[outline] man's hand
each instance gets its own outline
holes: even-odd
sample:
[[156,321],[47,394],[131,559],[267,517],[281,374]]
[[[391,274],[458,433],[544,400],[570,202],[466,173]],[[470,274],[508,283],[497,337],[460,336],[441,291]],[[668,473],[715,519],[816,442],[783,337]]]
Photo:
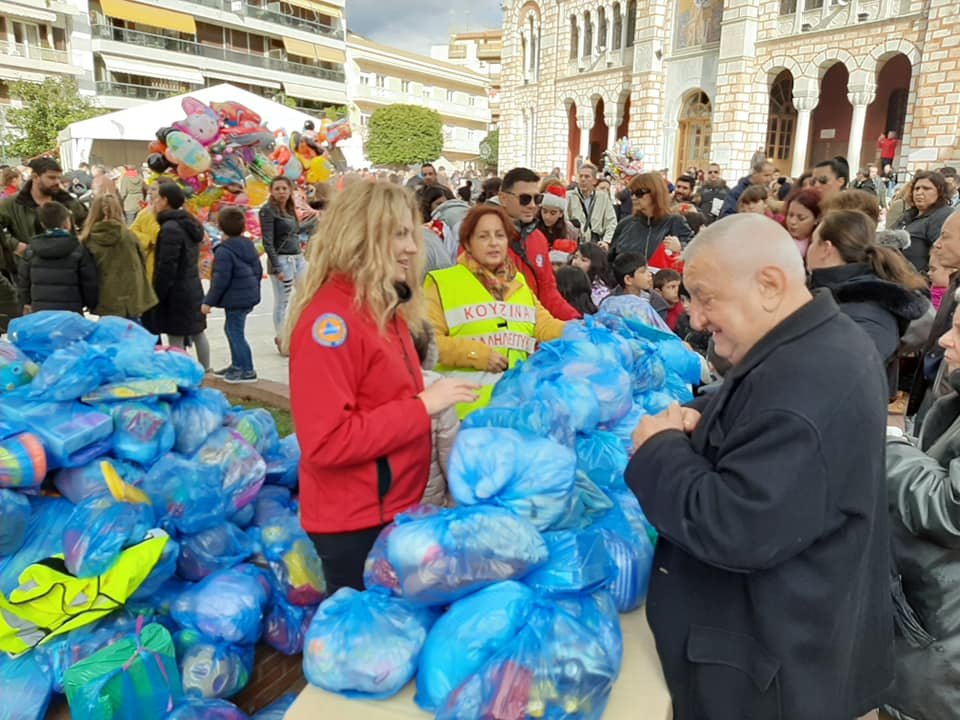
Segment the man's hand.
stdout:
[[632,446],[634,452],[657,434],[670,430],[677,430],[687,433],[692,432],[700,418],[700,414],[694,410],[680,407],[678,403],[673,403],[664,411],[657,415],[643,417],[632,434]]
[[211,307],[210,306],[206,304],[202,304],[201,307],[201,313],[204,315],[209,315],[211,311]]
[[670,251],[675,254],[682,252],[682,247],[679,239],[677,236],[669,235],[664,238],[663,242],[665,249]]
[[24,305],[22,309],[22,314],[25,315],[31,314],[33,312],[32,307],[31,305]]

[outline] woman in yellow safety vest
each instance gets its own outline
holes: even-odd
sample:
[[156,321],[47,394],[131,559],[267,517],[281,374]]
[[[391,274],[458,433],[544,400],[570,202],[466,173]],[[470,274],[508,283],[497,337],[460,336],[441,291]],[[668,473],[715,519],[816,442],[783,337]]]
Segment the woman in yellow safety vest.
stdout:
[[438,373],[467,378],[483,387],[476,402],[456,406],[461,418],[489,402],[494,386],[505,371],[523,361],[535,350],[537,343],[560,338],[565,322],[555,319],[540,303],[513,262],[510,244],[518,236],[511,219],[501,207],[493,205],[482,205],[470,210],[461,224],[460,241],[463,251],[454,267],[428,273],[425,283],[428,319],[434,328],[439,355]]

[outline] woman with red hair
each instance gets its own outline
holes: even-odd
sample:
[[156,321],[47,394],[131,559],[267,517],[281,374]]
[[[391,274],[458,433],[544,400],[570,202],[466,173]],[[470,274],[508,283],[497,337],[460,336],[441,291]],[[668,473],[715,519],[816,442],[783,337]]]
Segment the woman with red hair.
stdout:
[[463,251],[453,267],[428,273],[424,286],[428,320],[434,329],[439,356],[436,372],[467,379],[483,387],[476,402],[457,405],[460,418],[488,403],[494,387],[505,371],[523,361],[535,350],[537,343],[560,338],[565,323],[554,318],[540,303],[509,256],[509,244],[517,232],[509,216],[500,206],[482,205],[474,208],[466,215],[461,226],[460,241]]

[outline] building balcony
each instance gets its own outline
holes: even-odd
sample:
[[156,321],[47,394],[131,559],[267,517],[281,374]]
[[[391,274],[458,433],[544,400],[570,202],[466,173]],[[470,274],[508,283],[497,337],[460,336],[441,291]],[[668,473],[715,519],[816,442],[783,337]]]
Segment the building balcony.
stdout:
[[462,104],[401,91],[386,87],[382,88],[368,85],[360,85],[355,88],[355,99],[360,100],[365,100],[384,105],[399,103],[404,104],[415,104],[435,110],[442,115],[467,119],[479,122],[488,123],[490,119],[490,108],[483,105],[474,105]]
[[[224,47],[208,45],[157,34],[119,28],[104,24],[95,24],[90,27],[94,40],[104,40],[122,44],[124,51],[129,54],[136,48],[145,48],[155,51],[165,51],[200,58],[222,61],[244,66],[249,69],[256,68],[299,76],[319,79],[342,84],[345,80],[345,72],[341,69],[334,70],[274,57],[239,51]],[[191,63],[196,67],[200,67],[199,63]],[[132,52],[138,56],[142,53]],[[216,0],[205,0],[210,3]]]
[[4,56],[64,65],[70,65],[70,57],[69,52],[36,45],[4,41],[0,41],[0,59]]
[[163,99],[188,91],[180,89],[172,89],[108,81],[96,81],[96,91],[98,96],[117,97],[148,101],[154,101]]
[[[251,4],[245,0],[191,0],[190,4],[196,5],[218,11],[255,19],[311,34],[318,34],[342,41],[344,37],[344,29],[342,21],[335,20],[330,24],[281,13],[279,2],[269,4],[265,7],[261,7]],[[155,3],[159,7],[175,9],[167,0],[145,0],[147,4]]]

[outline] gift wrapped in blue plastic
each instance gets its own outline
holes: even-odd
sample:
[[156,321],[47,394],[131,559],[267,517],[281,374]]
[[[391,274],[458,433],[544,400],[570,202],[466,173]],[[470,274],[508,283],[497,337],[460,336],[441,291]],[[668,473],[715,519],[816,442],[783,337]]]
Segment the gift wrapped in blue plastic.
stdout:
[[19,387],[29,384],[39,371],[39,366],[31,360],[15,346],[4,340],[0,340],[0,394],[12,391]]
[[577,436],[575,447],[577,458],[577,469],[583,472],[595,483],[601,488],[608,487],[622,479],[629,458],[619,437],[611,432],[599,430]]
[[226,398],[220,391],[209,388],[201,388],[184,393],[180,399],[173,404],[171,414],[171,421],[176,433],[175,451],[184,455],[190,455],[197,451],[209,435],[224,425],[225,416],[230,407]]
[[617,423],[608,428],[608,431],[617,437],[621,441],[621,446],[627,454],[632,451],[632,434],[643,417],[648,414],[641,404],[635,403],[633,407],[629,413]]
[[359,592],[351,588],[342,588],[319,606],[307,632],[303,662],[304,674],[309,682],[325,690],[353,697],[383,699],[393,696],[409,682],[416,670],[420,652],[429,631],[436,619],[436,614],[432,609],[415,606],[403,600],[373,591]]
[[463,429],[457,435],[449,461],[448,483],[451,494],[459,505],[476,505],[481,503],[505,507],[531,522],[539,530],[547,529],[567,512],[571,504],[575,478],[576,456],[573,451],[551,440],[522,434],[510,429],[496,428]]
[[254,544],[246,534],[236,526],[228,522],[221,522],[216,526],[192,535],[186,535],[181,538],[179,560],[177,566],[177,573],[181,578],[191,581],[199,581],[217,571],[231,568],[240,564],[254,552]]
[[596,520],[605,515],[613,506],[613,501],[607,496],[606,492],[602,490],[583,473],[578,471],[575,482],[570,506],[568,512],[551,525],[551,530],[580,530],[588,527]]
[[564,530],[544,533],[543,538],[548,548],[549,559],[522,578],[522,582],[541,594],[549,596],[568,593],[589,593],[608,584],[615,575],[617,571],[600,532]]
[[620,508],[615,506],[606,517],[595,523],[593,527],[600,532],[609,555],[617,570],[607,586],[615,602],[619,612],[630,612],[638,608],[645,599],[653,563],[653,546],[645,533],[639,533],[633,528]]
[[180,549],[180,545],[171,538],[166,543],[159,559],[149,575],[130,597],[127,603],[136,603],[141,602],[150,603],[154,596],[176,573]]
[[253,670],[254,654],[254,645],[236,645],[231,643],[213,640],[194,630],[181,630],[174,634],[174,640],[184,693],[188,696],[197,696],[210,699],[232,697],[248,685]]
[[603,301],[601,314],[616,316],[635,323],[641,323],[662,333],[672,335],[670,328],[647,300],[634,295],[623,294],[615,296],[611,295]]
[[159,522],[170,525],[181,533],[194,534],[216,526],[223,522],[227,514],[227,503],[221,491],[221,471],[217,467],[185,458],[175,453],[169,453],[157,461],[139,486],[151,499]]
[[230,702],[220,699],[208,699],[193,697],[188,697],[177,705],[171,713],[167,715],[165,720],[249,720],[249,716]]
[[154,516],[151,506],[147,504],[117,501],[111,496],[93,496],[75,506],[63,530],[63,549],[65,565],[72,574],[82,578],[95,577],[104,573],[115,563],[124,547],[129,544],[141,540],[154,525]]
[[233,428],[259,453],[263,456],[276,452],[280,441],[275,420],[270,412],[262,408],[245,410],[234,410],[230,412],[227,422]]
[[7,421],[21,425],[39,438],[45,451],[47,469],[81,466],[110,450],[110,437],[113,432],[113,421],[111,416],[103,414],[80,402],[38,402],[28,395],[29,386],[4,395],[0,411]]
[[649,521],[632,491],[623,482],[609,490],[611,497],[624,516],[634,533],[647,536],[653,546],[657,540],[657,531]]
[[293,693],[288,693],[275,701],[265,708],[254,715],[252,720],[283,720],[285,716],[296,700],[297,695]]
[[436,714],[438,720],[492,717],[518,718],[535,717],[598,720],[602,717],[611,689],[620,671],[620,658],[613,659],[596,634],[554,602],[539,600],[529,614],[526,624],[514,638],[450,694],[445,704]]
[[10,320],[8,331],[8,337],[17,347],[35,361],[41,362],[58,350],[66,347],[77,341],[87,338],[96,329],[96,324],[77,313],[64,311],[39,311]]
[[3,653],[0,654],[0,720],[41,720],[45,717],[52,694],[52,681],[49,673],[35,653],[30,653],[14,659]]
[[255,509],[254,504],[250,504],[236,511],[228,517],[228,521],[242,529],[246,529],[251,526],[255,518]]
[[443,509],[432,506],[421,506],[400,515],[378,537],[365,563],[364,582],[368,589],[382,589],[415,603],[426,605],[444,605],[490,584],[519,577],[547,559],[547,549],[542,537],[530,522],[503,508],[481,505]]
[[513,639],[524,625],[534,606],[535,594],[530,587],[514,581],[507,581],[492,585],[453,603],[445,614],[440,617],[429,634],[420,655],[417,677],[416,703],[423,709],[433,712],[445,704],[450,693],[459,686]]
[[227,428],[221,428],[211,434],[193,456],[194,460],[201,464],[217,468],[221,476],[221,486],[223,493],[229,502],[229,509],[238,510],[253,502],[264,482],[266,470],[266,465],[262,457],[237,431]]
[[200,387],[205,374],[204,368],[195,360],[182,351],[174,350],[157,350],[148,353],[135,346],[119,346],[114,362],[116,367],[128,378],[161,379],[173,380],[182,389],[194,389]]
[[316,605],[322,600],[326,591],[326,585],[321,561],[312,542],[293,513],[276,514],[258,527],[251,528],[248,533],[256,550],[262,554],[269,566],[278,592],[289,602],[295,605],[306,606]]
[[116,316],[101,317],[86,340],[90,345],[102,348],[107,348],[111,346],[133,348],[145,353],[153,352],[158,338],[137,322]]
[[[597,316],[588,316],[582,320],[565,324],[562,339],[569,342],[584,345],[593,349],[596,356],[588,362],[596,367],[614,365],[618,365],[624,368],[629,368],[633,361],[633,354],[629,344],[623,336],[612,331],[601,323]],[[584,360],[588,359],[590,351],[580,350],[584,355]]]
[[280,441],[274,452],[269,454],[264,458],[267,464],[266,481],[267,485],[277,485],[289,488],[296,488],[298,484],[298,469],[301,453],[296,434],[291,434]]
[[134,486],[140,485],[146,474],[142,467],[134,463],[113,458],[100,457],[79,467],[60,469],[54,476],[54,484],[59,493],[76,505],[91,496],[110,494],[110,489],[106,482],[102,463],[108,463],[124,482]]
[[619,614],[614,599],[607,590],[597,590],[590,594],[579,593],[563,596],[555,596],[551,598],[563,610],[577,620],[584,626],[600,641],[600,645],[606,652],[611,662],[619,667],[623,654],[623,638]]
[[284,487],[265,485],[259,493],[253,505],[255,511],[253,524],[260,527],[276,517],[296,516],[295,502],[289,489]]
[[195,630],[213,639],[242,644],[254,643],[260,637],[262,626],[262,616],[270,596],[270,585],[261,570],[249,565],[242,565],[230,569],[217,571],[182,593],[173,603],[172,616],[182,628]]
[[7,596],[19,585],[19,577],[28,566],[50,556],[63,552],[63,532],[74,508],[73,504],[60,498],[34,497],[29,499],[32,512],[24,537],[23,545],[15,553],[5,557],[0,557],[0,593]]
[[197,584],[184,581],[174,575],[159,586],[148,599],[128,600],[127,608],[133,612],[140,614],[146,614],[153,613],[156,621],[161,623],[173,631],[179,630],[180,626],[172,619],[172,608],[180,596]]
[[288,655],[300,654],[303,649],[305,634],[316,611],[316,606],[304,607],[290,604],[275,590],[273,601],[264,618],[264,626],[262,641],[279,652]]
[[173,448],[175,437],[174,427],[170,422],[170,409],[168,404],[154,401],[131,400],[99,407],[102,410],[111,412],[114,422],[114,432],[112,440],[112,450],[114,455],[121,459],[135,462],[148,467]]
[[23,544],[26,532],[30,522],[31,508],[27,497],[13,490],[0,488],[0,556],[10,555],[16,552]]
[[105,351],[89,345],[83,341],[77,341],[69,346],[55,351],[41,364],[39,372],[27,388],[30,397],[38,401],[64,402],[79,399],[89,392],[112,379],[119,377],[109,354]]

